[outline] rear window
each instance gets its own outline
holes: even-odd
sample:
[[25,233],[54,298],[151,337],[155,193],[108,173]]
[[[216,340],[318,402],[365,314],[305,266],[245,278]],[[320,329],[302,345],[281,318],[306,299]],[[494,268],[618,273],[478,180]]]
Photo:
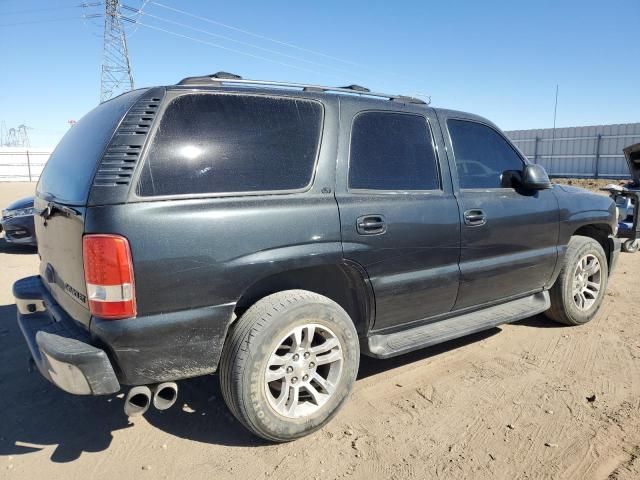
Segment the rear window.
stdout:
[[314,101],[296,99],[220,94],[189,94],[178,97],[169,104],[161,120],[150,147],[141,175],[137,190],[140,196],[230,193],[297,190],[307,187],[312,179],[322,126],[322,106]]
[[104,103],[95,108],[79,120],[63,137],[48,160],[42,173],[37,188],[37,193],[40,197],[71,205],[85,205],[87,200],[97,166],[116,128],[125,114],[139,96],[143,94],[145,90],[136,90],[122,95]]

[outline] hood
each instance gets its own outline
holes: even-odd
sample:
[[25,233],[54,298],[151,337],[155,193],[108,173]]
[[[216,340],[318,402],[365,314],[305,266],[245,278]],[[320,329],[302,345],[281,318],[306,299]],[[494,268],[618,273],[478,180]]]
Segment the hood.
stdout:
[[629,168],[629,170],[635,185],[640,185],[640,143],[636,143],[627,147],[623,149]]
[[35,198],[32,196],[21,198],[16,200],[5,207],[6,210],[11,210],[27,208],[33,207],[34,203],[34,199]]
[[563,184],[558,184],[554,183],[554,188],[558,188],[563,191],[568,193],[579,194],[588,194],[590,195],[594,193],[584,188],[571,185]]

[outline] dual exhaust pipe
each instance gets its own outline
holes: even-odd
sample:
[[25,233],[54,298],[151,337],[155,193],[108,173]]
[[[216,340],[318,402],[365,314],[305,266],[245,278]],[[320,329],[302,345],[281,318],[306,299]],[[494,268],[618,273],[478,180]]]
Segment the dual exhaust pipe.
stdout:
[[174,405],[177,399],[178,393],[178,388],[176,382],[166,382],[153,386],[137,386],[130,389],[126,396],[124,406],[124,411],[127,416],[136,416],[143,415],[149,409],[152,404],[158,410],[164,410],[168,409]]

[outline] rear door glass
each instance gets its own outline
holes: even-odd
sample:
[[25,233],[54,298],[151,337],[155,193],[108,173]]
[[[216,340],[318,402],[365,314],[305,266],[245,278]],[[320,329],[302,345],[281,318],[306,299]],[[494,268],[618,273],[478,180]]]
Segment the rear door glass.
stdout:
[[366,112],[358,115],[354,120],[351,137],[349,173],[349,189],[357,189],[402,191],[435,190],[441,188],[436,154],[430,130],[426,118],[418,115],[390,112]]
[[300,99],[226,94],[190,94],[177,97],[166,108],[148,152],[137,188],[138,196],[148,196],[282,191],[302,190],[311,183],[321,134],[323,110],[318,102]]

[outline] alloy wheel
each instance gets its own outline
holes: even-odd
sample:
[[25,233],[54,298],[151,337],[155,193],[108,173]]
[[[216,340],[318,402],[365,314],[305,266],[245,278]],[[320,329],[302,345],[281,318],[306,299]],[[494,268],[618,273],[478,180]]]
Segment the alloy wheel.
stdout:
[[593,306],[597,299],[602,285],[602,273],[600,263],[597,257],[592,254],[587,254],[581,258],[576,267],[574,274],[572,286],[572,294],[576,307],[583,311],[589,310]]
[[265,384],[266,394],[269,404],[278,414],[290,418],[301,418],[312,414],[323,406],[335,392],[341,375],[344,362],[342,346],[339,339],[333,331],[325,326],[317,324],[306,324],[294,328],[282,338],[268,360],[265,375]]

